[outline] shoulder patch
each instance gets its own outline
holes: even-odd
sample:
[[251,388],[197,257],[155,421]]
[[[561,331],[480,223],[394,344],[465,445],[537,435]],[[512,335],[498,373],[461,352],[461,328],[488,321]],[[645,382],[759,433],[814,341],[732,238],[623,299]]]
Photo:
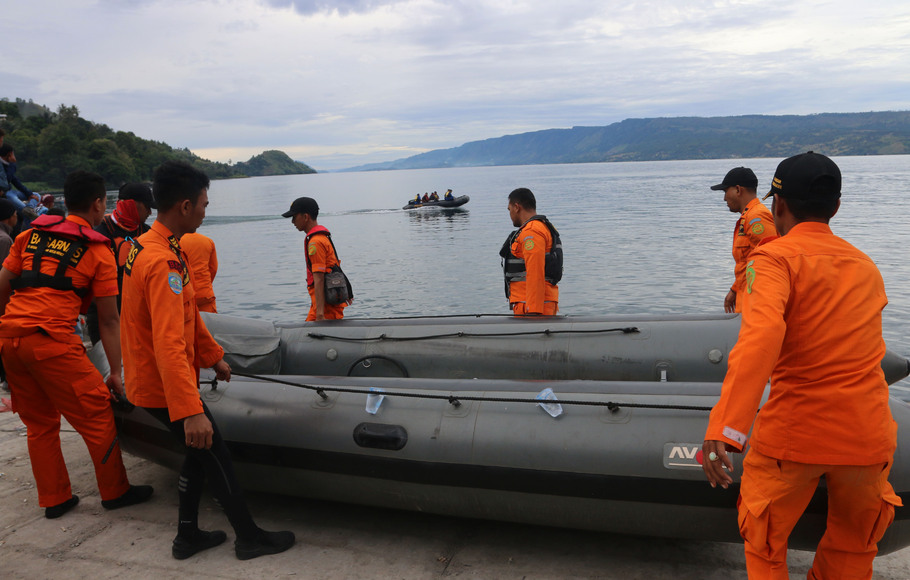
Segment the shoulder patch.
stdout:
[[762,234],[765,230],[763,224],[759,223],[755,223],[752,227],[751,229],[752,233],[757,235]]
[[175,272],[168,272],[168,284],[171,290],[176,294],[181,294],[183,287],[183,283],[182,276]]
[[762,218],[761,217],[757,217],[749,221],[749,224],[753,224],[757,222],[760,222]]
[[317,252],[317,248],[316,248],[315,244],[312,243],[308,245],[307,250],[308,255],[312,256],[313,255]]

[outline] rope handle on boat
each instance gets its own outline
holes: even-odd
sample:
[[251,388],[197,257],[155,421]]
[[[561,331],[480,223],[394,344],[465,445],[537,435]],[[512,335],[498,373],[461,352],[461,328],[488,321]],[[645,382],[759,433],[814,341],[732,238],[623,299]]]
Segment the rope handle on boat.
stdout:
[[637,333],[641,330],[637,327],[618,327],[616,328],[585,330],[556,330],[546,329],[538,331],[489,333],[471,333],[461,331],[450,333],[409,337],[395,337],[389,336],[384,333],[374,337],[344,337],[312,332],[306,334],[309,338],[318,339],[325,339],[354,342],[379,341],[395,341],[399,342],[448,338],[458,338],[469,337],[473,338],[496,337],[505,337],[535,335],[578,334],[588,334],[614,332],[620,332],[624,334]]
[[[444,400],[455,407],[460,407],[462,401],[504,402],[511,403],[530,403],[535,404],[548,402],[534,398],[461,396],[436,394],[384,391],[380,393],[385,396]],[[712,407],[680,405],[666,405],[604,401],[559,400],[551,402],[563,405],[598,406],[604,406],[614,413],[623,408],[706,411],[711,411]],[[232,371],[233,375],[279,384],[312,390],[324,400],[328,399],[327,392],[347,393],[368,395],[377,393],[361,388],[339,387],[323,387],[294,382],[271,377]],[[217,389],[218,379],[200,380],[200,384],[210,384],[213,390]]]

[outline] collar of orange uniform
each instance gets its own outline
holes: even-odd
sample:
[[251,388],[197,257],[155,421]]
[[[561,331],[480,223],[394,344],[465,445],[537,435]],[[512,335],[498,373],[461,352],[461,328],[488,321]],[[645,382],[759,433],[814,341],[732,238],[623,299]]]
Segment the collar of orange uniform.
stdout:
[[757,197],[749,201],[744,209],[743,208],[742,214],[744,215],[751,209],[761,202],[758,198],[759,197]]
[[180,257],[180,249],[179,241],[173,233],[156,219],[151,226],[151,230],[162,237],[176,254]]
[[834,235],[830,228],[829,224],[820,222],[804,221],[806,222],[800,222],[792,226],[786,236],[788,236],[795,232],[801,235],[819,235],[821,234]]

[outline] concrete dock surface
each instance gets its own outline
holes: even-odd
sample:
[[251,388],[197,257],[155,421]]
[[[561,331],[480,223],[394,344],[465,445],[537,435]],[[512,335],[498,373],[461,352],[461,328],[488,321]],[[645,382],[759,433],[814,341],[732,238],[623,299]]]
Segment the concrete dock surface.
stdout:
[[[102,509],[89,457],[81,438],[64,422],[61,439],[74,490],[82,502],[60,519],[48,520],[38,505],[23,426],[17,415],[4,411],[0,417],[0,577],[5,580],[76,579],[223,579],[298,578],[329,579],[366,578],[429,579],[435,578],[528,579],[564,578],[710,580],[746,580],[742,545],[647,538],[436,516],[249,492],[250,508],[259,525],[268,530],[291,529],[297,536],[297,544],[285,553],[244,561],[237,560],[233,551],[233,534],[226,519],[208,496],[203,501],[199,524],[205,529],[225,529],[229,542],[180,562],[169,553],[176,530],[177,500],[176,473],[144,460],[124,455],[131,483],[154,485],[155,493],[148,503],[112,511]],[[874,580],[907,580],[910,576],[910,548],[876,558]],[[790,551],[791,578],[804,578],[813,558],[810,552]]]

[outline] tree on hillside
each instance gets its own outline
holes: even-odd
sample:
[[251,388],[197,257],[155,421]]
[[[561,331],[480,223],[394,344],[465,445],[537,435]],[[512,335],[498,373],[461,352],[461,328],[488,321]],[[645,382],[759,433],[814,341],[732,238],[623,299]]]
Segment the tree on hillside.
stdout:
[[[213,179],[259,175],[265,175],[253,167],[243,167],[209,161],[194,154],[188,149],[175,149],[165,143],[142,139],[131,132],[115,131],[106,125],[94,123],[82,118],[77,107],[61,104],[55,112],[36,104],[17,99],[15,103],[0,99],[0,113],[7,115],[2,123],[8,142],[15,146],[20,168],[18,177],[27,182],[40,182],[52,187],[61,187],[67,174],[76,169],[93,171],[103,176],[109,187],[116,188],[126,181],[151,181],[154,169],[165,161],[173,159],[186,161],[206,173]],[[269,174],[288,174],[313,172],[308,166],[291,161],[283,152],[275,152],[289,161],[278,168],[273,164],[268,165]]]

